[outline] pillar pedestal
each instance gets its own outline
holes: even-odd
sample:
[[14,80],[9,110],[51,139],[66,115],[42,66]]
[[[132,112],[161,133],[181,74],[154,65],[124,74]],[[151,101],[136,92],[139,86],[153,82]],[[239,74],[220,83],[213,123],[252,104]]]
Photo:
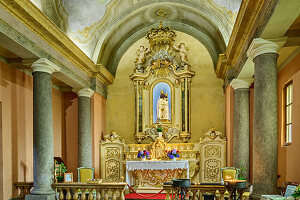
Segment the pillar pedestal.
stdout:
[[51,186],[54,182],[54,155],[53,132],[52,105],[52,86],[51,77],[52,73],[60,70],[61,69],[46,59],[42,58],[32,64],[33,72],[33,172],[34,176],[33,183],[33,189],[30,195],[26,195],[26,199],[54,199],[54,191]]
[[277,110],[278,109],[277,102],[277,61],[279,46],[272,42],[259,38],[253,40],[248,51],[248,56],[253,57],[255,70],[254,79],[254,100],[253,133],[253,192],[252,199],[260,199],[261,194],[277,194],[277,167],[278,137],[277,128],[278,124],[277,117],[278,119]]

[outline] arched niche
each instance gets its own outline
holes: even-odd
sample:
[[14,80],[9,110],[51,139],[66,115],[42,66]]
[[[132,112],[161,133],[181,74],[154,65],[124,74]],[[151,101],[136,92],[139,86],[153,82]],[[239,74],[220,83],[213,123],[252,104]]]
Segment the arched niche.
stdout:
[[[174,101],[175,101],[174,96],[174,87],[172,83],[166,79],[162,79],[154,82],[151,87],[150,92],[150,122],[151,124],[160,122],[162,123],[171,124],[174,120],[174,106],[175,108]],[[165,104],[167,108],[163,108],[163,110],[159,110],[160,104],[164,104]],[[163,101],[163,103],[160,103],[160,101]],[[160,116],[163,115],[162,119]]]

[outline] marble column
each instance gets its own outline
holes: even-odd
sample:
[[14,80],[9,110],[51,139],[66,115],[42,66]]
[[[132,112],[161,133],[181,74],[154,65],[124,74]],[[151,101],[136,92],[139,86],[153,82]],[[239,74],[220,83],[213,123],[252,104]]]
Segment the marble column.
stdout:
[[91,96],[93,95],[94,91],[89,88],[84,88],[77,92],[78,98],[78,163],[79,167],[92,167],[92,141],[91,122]]
[[26,199],[54,199],[54,191],[51,186],[54,181],[54,154],[53,131],[52,106],[52,84],[51,79],[52,73],[60,70],[61,69],[46,59],[42,58],[32,64],[33,72],[33,141],[33,186],[34,188],[30,195],[26,195]]
[[249,107],[249,87],[253,80],[247,80],[233,79],[230,83],[234,90],[234,123],[233,146],[233,166],[238,168],[245,167],[245,178],[249,183],[249,170],[250,166],[249,164],[250,154],[249,145],[250,147],[249,127],[250,129],[249,122],[250,118]]
[[247,53],[247,55],[253,58],[254,64],[254,96],[253,131],[253,193],[252,197],[255,199],[259,199],[262,194],[277,194],[277,162],[278,158],[277,154],[278,148],[277,144],[278,138],[278,132],[277,128],[278,124],[277,117],[278,119],[277,111],[278,113],[277,98],[277,60],[279,47],[277,44],[270,41],[259,38],[253,40]]

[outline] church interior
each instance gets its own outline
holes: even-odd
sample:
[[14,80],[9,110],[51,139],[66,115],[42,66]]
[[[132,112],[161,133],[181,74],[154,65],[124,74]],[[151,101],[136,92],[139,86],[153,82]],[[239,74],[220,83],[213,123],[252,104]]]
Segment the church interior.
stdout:
[[300,72],[300,0],[82,0],[0,0],[0,200],[15,199],[52,199],[123,199],[191,199],[195,200],[300,199]]

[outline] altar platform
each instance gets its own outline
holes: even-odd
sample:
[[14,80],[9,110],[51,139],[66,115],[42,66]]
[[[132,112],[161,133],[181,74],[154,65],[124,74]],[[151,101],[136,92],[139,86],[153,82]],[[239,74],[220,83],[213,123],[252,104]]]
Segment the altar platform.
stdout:
[[[146,196],[150,196],[154,194],[149,193],[145,193],[141,194],[145,196],[143,197],[138,195],[139,194],[132,193],[128,193],[130,194],[126,194],[125,197],[126,200],[128,199],[129,200],[137,200],[148,199],[157,200],[166,199],[166,194],[159,194],[153,197],[146,197]],[[171,196],[170,194],[170,197],[172,200]]]

